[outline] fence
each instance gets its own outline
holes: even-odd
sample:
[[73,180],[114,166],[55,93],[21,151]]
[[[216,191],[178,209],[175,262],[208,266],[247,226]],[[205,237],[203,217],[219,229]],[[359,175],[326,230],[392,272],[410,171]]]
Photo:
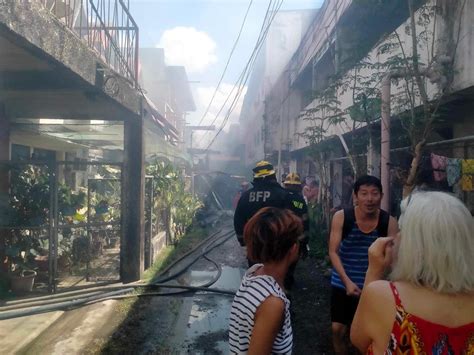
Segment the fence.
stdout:
[[9,181],[7,190],[1,191],[0,218],[0,255],[4,262],[2,269],[2,279],[12,281],[24,270],[33,270],[37,273],[34,283],[34,290],[54,292],[59,288],[65,288],[99,282],[119,280],[120,259],[121,211],[122,184],[121,180],[122,166],[118,163],[76,162],[9,162],[0,162],[0,181]]
[[82,39],[91,48],[96,51],[102,60],[118,73],[131,81],[136,85],[138,78],[138,62],[139,32],[138,27],[130,13],[128,1],[126,3],[122,0],[33,0],[40,2],[49,11]]

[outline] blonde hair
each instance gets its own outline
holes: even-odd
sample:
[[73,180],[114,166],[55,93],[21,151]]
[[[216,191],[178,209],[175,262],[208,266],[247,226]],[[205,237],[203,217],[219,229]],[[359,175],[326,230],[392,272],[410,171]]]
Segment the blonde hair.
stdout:
[[460,200],[449,194],[441,192],[417,192],[402,201],[401,206],[402,214],[399,221],[401,235],[397,258],[390,276],[393,281],[406,281],[436,290],[443,293],[461,293],[474,291],[474,221],[469,211]]

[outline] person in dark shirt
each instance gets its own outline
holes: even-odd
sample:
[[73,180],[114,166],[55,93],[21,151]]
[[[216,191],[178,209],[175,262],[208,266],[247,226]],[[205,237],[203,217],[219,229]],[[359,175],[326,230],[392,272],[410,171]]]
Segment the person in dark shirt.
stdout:
[[302,183],[300,177],[297,173],[291,173],[286,176],[284,183],[285,189],[290,193],[290,197],[291,203],[290,209],[302,220],[304,228],[304,237],[300,241],[300,254],[304,259],[307,255],[307,247],[309,239],[309,227],[308,208],[305,200],[302,194]]
[[353,188],[356,207],[343,209],[335,213],[332,220],[329,245],[329,254],[333,267],[331,279],[331,316],[334,352],[338,354],[348,354],[348,345],[346,341],[346,332],[352,321],[359,301],[359,297],[362,291],[368,266],[368,250],[371,244],[380,237],[393,236],[399,231],[396,220],[379,207],[383,195],[381,182],[377,177],[365,175],[358,178]]
[[[309,230],[308,208],[305,200],[302,194],[302,184],[300,177],[297,173],[289,173],[283,183],[285,188],[290,194],[291,205],[290,210],[294,212],[301,220],[303,224],[304,231],[300,239],[299,258],[305,259],[308,254]],[[287,277],[285,279],[285,286],[286,290],[291,290],[295,282],[294,273],[298,259],[288,269]]]
[[234,216],[234,227],[237,238],[241,246],[245,245],[243,237],[243,233],[245,225],[261,208],[268,207],[274,207],[284,209],[291,209],[292,199],[289,191],[285,190],[277,181],[273,165],[266,161],[259,161],[253,170],[254,175],[254,179],[252,183],[253,187],[242,193],[236,208]]

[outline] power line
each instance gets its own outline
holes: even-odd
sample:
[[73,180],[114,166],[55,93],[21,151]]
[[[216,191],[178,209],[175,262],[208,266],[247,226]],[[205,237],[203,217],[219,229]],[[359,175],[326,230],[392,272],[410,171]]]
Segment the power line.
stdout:
[[257,44],[247,65],[244,70],[245,79],[241,84],[239,90],[235,96],[233,101],[222,123],[220,128],[206,149],[208,151],[217,138],[224,128],[229,119],[232,112],[235,108],[238,100],[243,91],[243,87],[248,80],[252,71],[256,58],[265,40],[270,28],[271,24],[283,3],[283,0],[279,2],[275,2],[272,11],[271,9],[272,15],[259,41],[257,41]]
[[234,43],[230,53],[223,72],[220,78],[215,90],[209,103],[205,111],[198,124],[198,126],[201,125],[201,124],[209,111],[210,108],[221,84],[230,62],[234,52],[236,48],[244,27],[246,22],[247,17],[253,2],[253,0],[250,0],[250,2],[248,6],[237,37]]
[[[214,118],[211,124],[213,126],[217,119],[227,103],[237,86],[238,84],[240,86],[245,74],[248,69],[250,61],[253,60],[254,53],[259,44],[267,22],[268,16],[271,11],[271,8],[273,0],[270,0],[269,4],[266,11],[258,37],[257,42],[254,48],[249,60],[243,70],[230,92],[227,96],[223,104]],[[208,132],[206,132],[197,143],[198,146],[203,140]]]
[[[216,121],[220,113],[221,113],[230,97],[238,85],[238,89],[221,125],[218,131],[206,149],[207,152],[224,128],[242,93],[244,87],[250,76],[258,54],[265,40],[270,28],[271,24],[280,8],[283,2],[283,0],[278,1],[274,3],[270,0],[258,39],[253,51],[247,63],[238,80],[229,94],[226,100],[213,121]],[[201,142],[204,138],[204,135],[201,140]]]

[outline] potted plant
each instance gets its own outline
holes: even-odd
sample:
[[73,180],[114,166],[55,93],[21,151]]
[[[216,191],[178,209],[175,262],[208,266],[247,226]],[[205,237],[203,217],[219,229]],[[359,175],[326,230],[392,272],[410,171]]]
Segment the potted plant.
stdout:
[[35,277],[37,276],[37,272],[33,269],[32,265],[29,261],[27,255],[25,251],[21,251],[19,256],[15,257],[12,257],[12,261],[10,267],[10,271],[9,275],[11,290],[16,293],[31,292],[33,288]]

